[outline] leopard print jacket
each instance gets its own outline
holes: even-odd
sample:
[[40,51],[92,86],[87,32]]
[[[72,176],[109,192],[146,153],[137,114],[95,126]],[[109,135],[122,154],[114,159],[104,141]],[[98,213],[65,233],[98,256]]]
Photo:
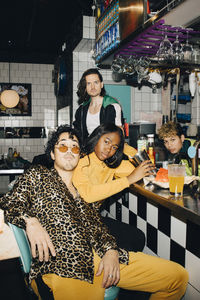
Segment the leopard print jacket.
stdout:
[[53,243],[56,250],[56,257],[50,256],[49,262],[39,262],[38,258],[33,259],[30,274],[30,281],[35,278],[44,274],[53,273],[63,277],[73,278],[83,280],[92,283],[94,275],[93,254],[92,249],[102,258],[106,251],[110,249],[117,249],[119,252],[120,263],[128,264],[128,252],[117,247],[115,240],[109,233],[107,227],[100,221],[100,216],[91,204],[85,202],[78,196],[74,199],[68,190],[66,186],[54,168],[50,170],[45,167],[39,166],[34,166],[29,169],[17,179],[12,191],[0,198],[0,208],[4,210],[6,219],[9,222],[20,227],[25,228],[25,224],[24,217],[36,217],[47,231]]

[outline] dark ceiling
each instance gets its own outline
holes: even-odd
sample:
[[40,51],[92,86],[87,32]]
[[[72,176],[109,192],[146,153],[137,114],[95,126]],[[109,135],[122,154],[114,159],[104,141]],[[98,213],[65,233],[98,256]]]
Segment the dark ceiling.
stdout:
[[82,20],[82,16],[85,15],[92,16],[92,11],[91,7],[94,0],[74,0],[72,1],[66,0],[7,0],[5,1],[1,1],[1,7],[0,26],[1,30],[0,51],[0,61],[36,63],[53,63],[61,50],[63,44],[66,39],[70,43],[73,32],[72,28],[78,18]]
[[[61,51],[63,43],[66,42],[67,48],[73,47],[77,37],[78,40],[81,36],[82,15],[91,16],[93,15],[92,6],[93,4],[103,2],[103,0],[26,0],[7,0],[5,1],[1,1],[1,7],[0,26],[1,30],[0,51],[0,62],[7,62],[42,63],[54,63]],[[169,0],[149,0],[151,11],[156,11],[164,7]],[[199,21],[197,25],[196,31],[199,29]]]

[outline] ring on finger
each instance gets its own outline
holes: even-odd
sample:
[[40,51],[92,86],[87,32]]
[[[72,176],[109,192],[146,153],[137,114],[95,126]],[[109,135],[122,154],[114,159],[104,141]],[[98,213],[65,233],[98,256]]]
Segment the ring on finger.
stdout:
[[113,276],[114,275],[110,274],[109,273],[108,278],[112,278]]

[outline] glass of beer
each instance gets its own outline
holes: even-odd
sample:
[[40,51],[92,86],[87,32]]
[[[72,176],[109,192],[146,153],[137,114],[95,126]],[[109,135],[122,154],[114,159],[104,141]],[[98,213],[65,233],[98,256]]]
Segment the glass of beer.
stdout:
[[172,199],[177,199],[183,196],[183,191],[185,172],[185,165],[173,164],[169,164],[168,167],[169,186],[170,194]]

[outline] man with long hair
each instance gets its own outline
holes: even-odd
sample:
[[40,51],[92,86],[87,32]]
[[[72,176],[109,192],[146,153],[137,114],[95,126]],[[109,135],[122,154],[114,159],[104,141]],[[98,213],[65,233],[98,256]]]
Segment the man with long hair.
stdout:
[[101,124],[109,122],[121,127],[123,126],[123,114],[121,106],[118,100],[106,94],[105,88],[104,87],[103,78],[100,72],[96,68],[92,68],[85,71],[82,76],[78,85],[78,89],[77,94],[79,98],[78,103],[80,105],[75,114],[75,120],[73,124],[76,130],[78,130],[81,134],[82,141],[84,142],[87,137],[91,134],[93,130]]

